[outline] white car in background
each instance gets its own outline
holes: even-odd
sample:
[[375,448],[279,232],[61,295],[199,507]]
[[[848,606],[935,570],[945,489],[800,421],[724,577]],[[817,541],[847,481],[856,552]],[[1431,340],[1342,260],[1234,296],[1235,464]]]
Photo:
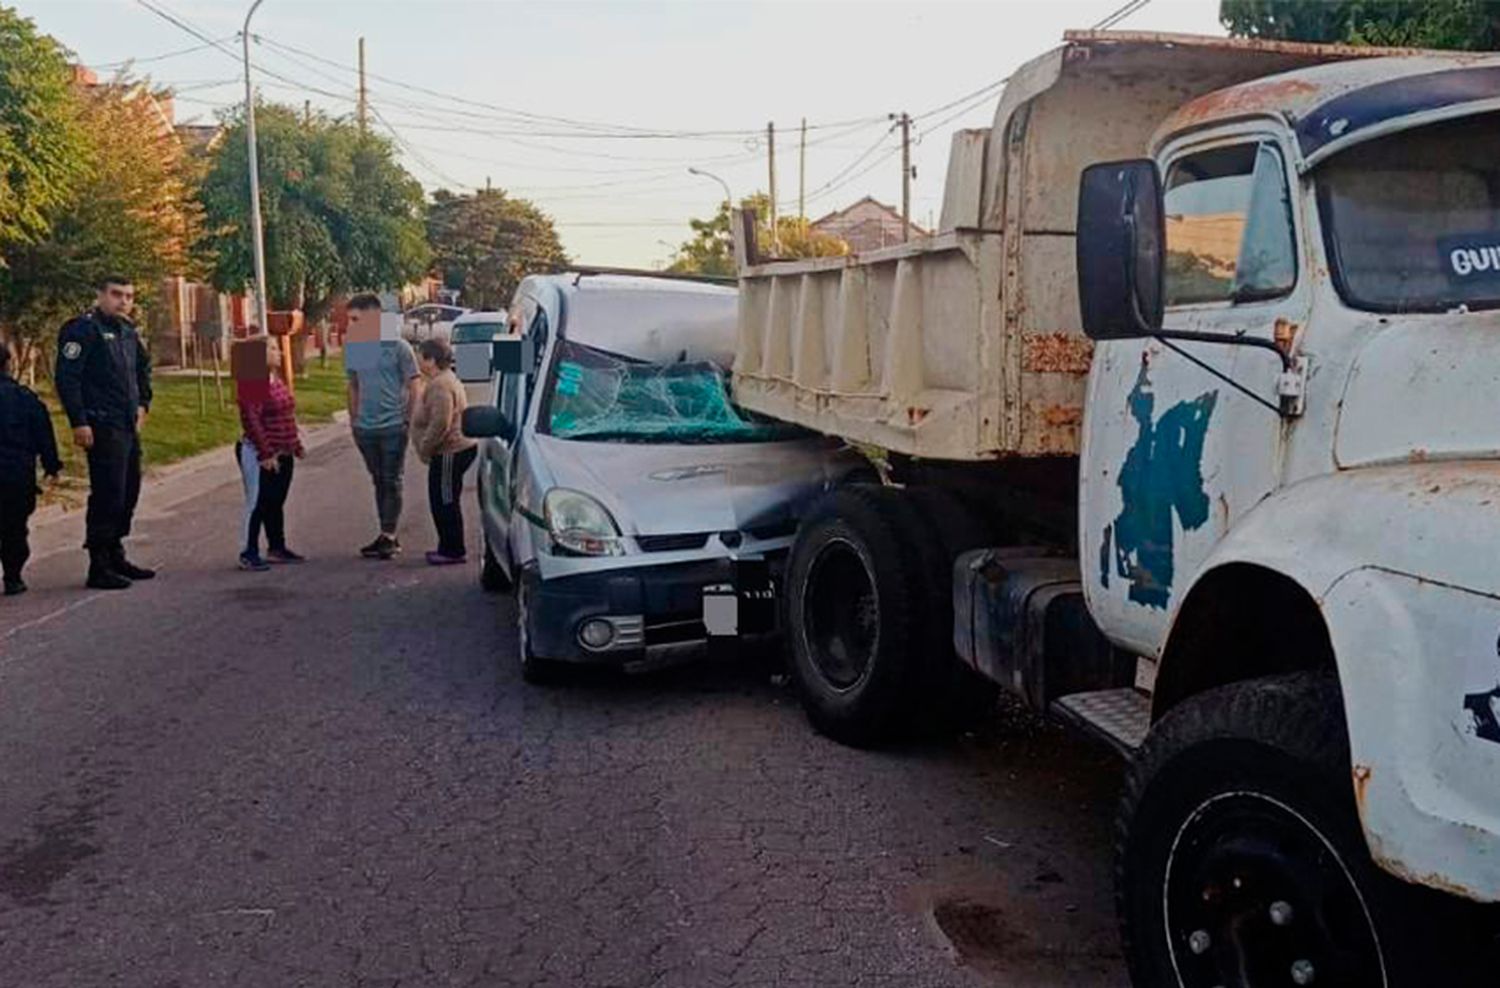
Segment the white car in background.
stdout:
[[448,337],[454,351],[456,375],[464,385],[469,405],[491,403],[492,380],[491,365],[493,341],[508,333],[507,313],[503,310],[468,311],[453,321]]
[[428,303],[412,307],[402,313],[402,336],[413,344],[419,343],[429,338],[448,338],[454,321],[471,310],[462,307],[437,303]]

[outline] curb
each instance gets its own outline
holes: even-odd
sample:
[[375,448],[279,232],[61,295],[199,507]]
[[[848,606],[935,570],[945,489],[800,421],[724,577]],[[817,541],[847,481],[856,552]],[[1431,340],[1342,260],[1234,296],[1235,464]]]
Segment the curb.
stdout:
[[[142,493],[171,481],[222,465],[231,445],[222,445],[161,467],[147,469],[142,479]],[[336,410],[332,421],[304,430],[304,446],[308,453],[347,433],[349,416],[347,410]],[[83,511],[83,505],[71,507],[55,504],[38,509],[29,522],[34,526],[40,526]]]

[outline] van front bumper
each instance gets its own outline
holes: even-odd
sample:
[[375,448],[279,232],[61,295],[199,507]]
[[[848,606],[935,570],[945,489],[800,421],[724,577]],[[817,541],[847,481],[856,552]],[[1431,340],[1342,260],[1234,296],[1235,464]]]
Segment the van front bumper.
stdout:
[[[548,660],[619,666],[662,663],[702,652],[711,640],[704,619],[704,588],[734,588],[755,598],[749,606],[741,595],[739,639],[761,640],[778,632],[779,610],[772,595],[778,585],[784,553],[772,559],[758,560],[710,559],[614,569],[542,579],[535,566],[524,569],[520,575],[527,600],[527,638],[535,655]],[[595,620],[606,622],[613,631],[608,643],[593,648],[584,644],[580,633],[584,625]]]

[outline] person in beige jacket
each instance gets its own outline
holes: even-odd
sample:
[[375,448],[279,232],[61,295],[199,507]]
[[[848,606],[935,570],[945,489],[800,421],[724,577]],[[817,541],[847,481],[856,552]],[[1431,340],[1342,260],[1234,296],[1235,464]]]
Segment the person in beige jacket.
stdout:
[[438,548],[425,554],[428,564],[451,565],[467,561],[461,505],[464,476],[476,457],[476,443],[461,433],[461,418],[466,405],[465,391],[452,369],[454,359],[451,345],[444,339],[430,339],[421,343],[418,352],[419,369],[426,383],[411,422],[413,444],[420,459],[428,465],[428,496],[430,509],[438,536]]

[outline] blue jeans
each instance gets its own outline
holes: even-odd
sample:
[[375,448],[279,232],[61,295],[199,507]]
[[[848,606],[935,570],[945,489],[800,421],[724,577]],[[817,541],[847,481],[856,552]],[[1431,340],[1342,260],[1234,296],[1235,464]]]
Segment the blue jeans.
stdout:
[[403,505],[402,484],[408,438],[408,430],[404,428],[370,432],[354,429],[355,444],[361,453],[373,482],[381,533],[396,534]]

